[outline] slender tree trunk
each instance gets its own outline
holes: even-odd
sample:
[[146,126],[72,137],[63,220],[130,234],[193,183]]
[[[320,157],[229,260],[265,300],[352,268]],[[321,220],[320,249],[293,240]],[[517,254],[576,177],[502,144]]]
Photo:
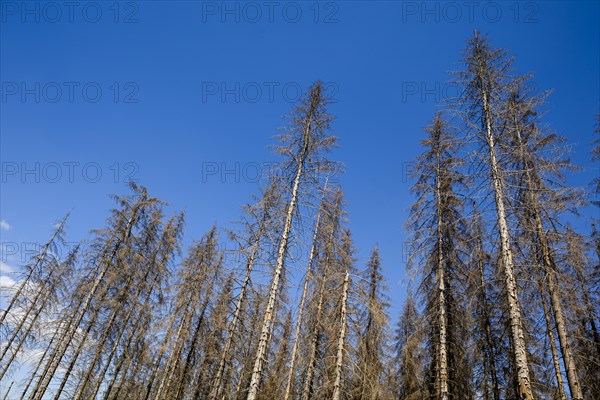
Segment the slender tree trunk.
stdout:
[[[117,351],[120,343],[121,338],[125,331],[125,326],[124,328],[119,329],[110,352],[109,352],[108,356],[100,373],[96,377],[96,383],[93,390],[91,397],[95,398],[110,366],[113,358]],[[131,306],[128,311],[123,321],[129,321],[133,313],[137,309],[133,306]],[[137,327],[137,322],[132,328],[132,334]],[[141,294],[141,290],[137,290],[136,298]],[[111,386],[108,386],[106,390],[108,395],[109,391],[110,393]],[[150,295],[151,291],[149,291],[148,298]],[[140,317],[142,314],[140,312]],[[82,388],[83,391],[83,385]]]
[[311,395],[317,353],[319,342],[321,317],[324,299],[325,285],[325,281],[323,276],[323,280],[321,283],[319,291],[319,298],[316,313],[316,319],[311,338],[310,358],[308,359],[307,369],[302,396],[302,400],[309,400]]
[[[52,379],[53,367],[59,355],[64,356],[65,349],[64,344],[66,343],[72,328],[72,326],[77,319],[79,314],[75,312],[66,319],[61,321],[57,335],[58,339],[54,347],[48,347],[46,352],[50,352],[49,356],[45,364],[41,374],[36,383],[33,390],[28,398],[30,400],[35,399],[38,393],[42,388],[45,385]],[[78,310],[84,300],[83,298],[79,298],[77,303],[73,308],[74,310]],[[45,354],[41,361],[45,359]]]
[[241,313],[245,300],[247,291],[250,283],[251,273],[254,267],[255,259],[258,252],[260,240],[263,234],[265,220],[263,217],[259,228],[256,241],[253,246],[251,254],[246,266],[246,272],[238,299],[233,317],[228,327],[227,340],[221,356],[214,381],[213,388],[211,391],[209,399],[211,400],[215,400],[221,395],[223,388],[223,380],[226,369],[226,365],[236,332]]
[[[116,380],[120,372],[121,377],[116,387],[116,391],[112,399],[120,399],[119,395],[123,389],[126,379],[132,364],[135,359],[134,355],[123,354],[119,364],[111,382],[108,387],[108,391],[105,395],[104,400],[109,400],[112,389],[115,385]],[[128,352],[131,347],[134,337],[132,334],[127,342],[127,345],[124,351]],[[139,346],[144,339],[144,337],[139,335],[139,332],[134,346]],[[142,324],[148,324],[151,317],[150,315],[146,315],[143,320]],[[141,397],[146,396],[145,390],[147,390],[147,385]],[[134,369],[134,377],[136,373]]]
[[438,299],[437,304],[439,331],[438,346],[438,365],[437,398],[440,400],[448,400],[449,395],[448,380],[448,365],[447,342],[447,325],[446,313],[447,309],[446,302],[445,283],[446,285],[445,268],[443,230],[444,223],[442,213],[443,203],[441,189],[441,170],[439,148],[436,156],[437,165],[436,188],[437,214],[437,267],[436,274],[438,286]]
[[483,120],[485,125],[487,146],[489,150],[489,158],[491,178],[493,186],[497,215],[497,219],[500,237],[501,256],[509,307],[508,316],[510,322],[511,334],[513,345],[513,354],[518,384],[518,391],[517,395],[519,400],[534,400],[531,383],[528,358],[524,335],[521,307],[519,301],[516,280],[514,276],[514,265],[506,214],[503,185],[496,154],[496,147],[495,140],[492,130],[492,126],[490,106],[486,89],[485,80],[480,71],[479,76],[482,89],[481,93],[484,113]]
[[[122,307],[120,302],[119,306],[114,309],[109,319],[105,324],[103,332],[97,345],[95,345],[96,351],[83,377],[79,383],[73,400],[79,400],[83,394],[85,388],[91,377],[95,366],[101,355],[114,323]],[[130,283],[129,281],[121,292],[126,293],[129,289]],[[95,378],[102,380],[102,376],[96,376]],[[127,280],[131,281],[131,277]]]
[[186,357],[183,371],[180,380],[178,384],[177,394],[175,397],[176,400],[180,399],[183,394],[186,384],[186,377],[190,368],[194,352],[196,349],[196,343],[198,339],[200,332],[201,328],[203,324],[206,310],[207,310],[210,299],[212,292],[213,285],[211,284],[209,287],[209,291],[206,296],[202,309],[201,313],[199,317],[191,340],[190,348]]
[[[595,321],[594,308],[591,302],[588,290],[586,286],[586,279],[581,267],[580,263],[574,263],[574,268],[580,284],[581,292],[583,296],[584,303],[587,315],[587,319],[591,330],[598,357],[600,357],[600,336],[597,329]],[[585,319],[584,321],[584,327],[585,325]]]
[[[185,319],[181,321],[177,334],[174,340],[175,347],[169,356],[169,357],[165,366],[165,373],[154,397],[156,400],[160,400],[164,390],[169,388],[172,381],[172,378],[177,366],[179,358],[183,349],[183,341],[182,334],[184,327],[188,326],[190,325],[193,311],[186,307],[186,312]],[[149,396],[148,392],[147,396]]]
[[304,310],[308,289],[309,278],[312,272],[311,268],[316,248],[317,237],[321,215],[320,211],[316,220],[311,248],[308,261],[307,271],[304,282],[299,308],[298,318],[296,324],[294,339],[294,342],[291,355],[288,375],[284,397],[284,400],[289,400],[291,391],[291,388],[294,376],[294,369],[299,345],[301,325],[302,323]]
[[[142,320],[145,314],[140,310],[131,330],[128,335],[125,341],[126,344],[122,353],[117,362],[116,367],[110,382],[107,387],[103,400],[108,400],[117,378],[127,357],[126,356],[135,335],[138,331]],[[148,303],[157,283],[158,274],[154,279],[143,302],[141,304],[142,307],[149,304]],[[116,347],[118,344],[123,330],[121,330],[111,353],[109,360],[106,364],[103,374],[105,374],[113,354],[117,351]],[[136,307],[131,307],[127,317],[123,320],[128,321],[135,308]],[[138,296],[140,293],[138,290]]]
[[32,383],[33,383],[38,372],[42,366],[46,358],[46,356],[54,344],[60,332],[63,328],[63,321],[60,322],[58,327],[54,331],[51,339],[44,351],[38,362],[36,363],[36,367],[31,376],[26,386],[21,395],[20,400],[24,399]]
[[538,277],[538,282],[540,289],[540,295],[542,303],[548,337],[550,343],[553,363],[554,368],[555,372],[555,376],[557,381],[558,393],[561,400],[566,400],[566,393],[565,395],[562,373],[560,366],[558,351],[557,349],[553,331],[552,328],[552,323],[547,304],[545,291],[542,284]]
[[259,391],[263,367],[268,347],[268,341],[270,334],[271,321],[273,317],[275,309],[277,295],[279,291],[279,283],[282,274],[293,217],[298,199],[298,195],[300,183],[304,167],[309,151],[309,140],[314,110],[310,110],[303,137],[303,146],[294,180],[292,192],[289,204],[287,209],[286,216],[278,251],[275,269],[270,287],[269,296],[263,322],[249,390],[247,400],[256,400]]
[[14,381],[12,381],[8,389],[3,397],[3,400],[7,400],[11,390],[14,384]]
[[[147,384],[145,394],[143,397],[144,400],[148,400],[152,391],[153,385],[158,373],[162,359],[168,347],[169,340],[176,323],[177,322],[176,317],[178,313],[176,309],[172,317],[168,328],[165,336],[161,345],[157,358],[154,362],[154,364],[151,375]],[[180,337],[183,327],[183,319],[176,334],[176,341]],[[170,354],[165,365],[165,369],[170,368],[171,356]],[[187,311],[190,303],[186,303],[184,314],[184,316],[187,315]]]
[[[564,363],[567,374],[567,378],[571,394],[574,400],[583,400],[583,395],[570,345],[564,316],[561,303],[556,285],[556,271],[554,261],[550,251],[547,234],[543,227],[539,207],[539,202],[535,192],[535,188],[532,175],[535,170],[535,166],[525,161],[524,164],[526,175],[531,211],[534,217],[536,233],[539,241],[543,262],[543,269],[546,275],[547,284],[553,313]],[[520,131],[521,130],[517,129],[517,135],[522,153],[523,158],[525,159],[523,144]]]
[[348,301],[349,274],[346,270],[343,288],[340,323],[341,323],[340,332],[338,340],[336,364],[335,370],[336,370],[335,376],[334,389],[332,400],[339,400],[341,395],[341,385],[343,361],[346,330],[347,299]]
[[0,373],[0,381],[4,376],[4,375],[8,370],[13,361],[23,345],[34,326],[36,322],[41,315],[44,307],[43,304],[37,311],[29,325],[26,331],[11,355],[11,356]]
[[[100,311],[100,307],[98,306],[95,311],[88,325],[83,334],[83,336],[80,340],[76,350],[66,371],[64,375],[60,386],[57,391],[55,395],[54,400],[58,400],[60,397],[68,381],[78,359],[83,350],[84,346],[91,331],[98,317]],[[101,298],[101,304],[106,297],[106,291],[104,291]]]
[[[489,313],[489,307],[487,299],[486,286],[483,267],[483,263],[479,260],[479,274],[482,296],[483,321],[487,351],[487,355],[490,366],[490,374],[492,381],[492,388],[494,400],[500,400],[500,393],[497,374],[497,370],[495,352],[495,347],[493,343],[492,331]],[[481,251],[481,244],[479,241],[479,251]]]
[[50,247],[54,241],[58,238],[63,229],[68,217],[68,215],[63,218],[59,225],[53,233],[49,241],[45,244],[40,253],[37,257],[35,263],[31,267],[29,272],[27,276],[23,281],[12,298],[11,301],[0,317],[0,326],[2,325],[5,319],[29,282],[35,270],[46,256]]
[[[25,314],[21,319],[18,326],[15,329],[4,349],[0,357],[0,362],[2,361],[16,338],[25,325],[30,314],[33,311],[41,296],[49,294],[50,288],[46,288],[42,286],[38,290]],[[0,373],[0,380],[2,379],[15,357],[33,326],[39,317],[43,309],[47,303],[46,299],[44,299],[41,305],[39,305],[37,310],[34,315],[33,319],[29,323],[27,331],[23,336],[15,351],[13,353],[10,359]],[[53,266],[53,269],[50,273],[45,284],[49,284],[50,286],[54,286],[53,282],[50,279],[56,266]]]
[[[86,297],[80,312],[79,312],[75,322],[74,327],[69,326],[68,338],[64,342],[60,341],[57,356],[53,358],[48,370],[45,372],[42,380],[40,380],[39,390],[34,391],[30,397],[30,400],[41,400],[46,391],[51,380],[75,334],[88,309],[90,304],[98,289],[119,249],[125,241],[130,236],[133,225],[137,217],[137,214],[142,205],[142,201],[147,199],[145,192],[143,196],[132,208],[131,216],[121,236],[115,246],[109,260],[103,262],[103,266]],[[61,388],[57,394],[59,395],[66,382],[64,379]]]

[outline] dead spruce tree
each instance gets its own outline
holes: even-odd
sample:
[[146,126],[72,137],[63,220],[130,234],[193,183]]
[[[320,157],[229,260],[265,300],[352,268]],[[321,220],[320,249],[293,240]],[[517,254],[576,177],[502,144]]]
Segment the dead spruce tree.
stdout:
[[[578,197],[576,192],[566,189],[562,183],[562,171],[569,167],[569,161],[557,157],[553,148],[561,142],[561,138],[553,134],[544,134],[540,129],[536,110],[542,100],[531,96],[517,84],[508,97],[505,111],[506,129],[510,139],[506,153],[510,154],[511,169],[517,173],[506,181],[514,180],[516,187],[520,188],[516,195],[519,238],[528,244],[529,249],[523,250],[533,269],[533,280],[539,282],[543,312],[547,323],[551,322],[547,312],[551,312],[557,334],[570,392],[573,399],[582,400],[583,396],[578,374],[571,348],[571,340],[568,330],[560,288],[564,283],[562,271],[556,264],[553,241],[558,240],[562,234],[557,228],[562,210],[574,209],[578,204],[574,204]],[[554,346],[553,331],[548,329],[559,392],[562,392],[562,373],[558,367],[558,355]],[[550,301],[550,310],[546,304],[546,292]],[[561,398],[565,398],[564,393],[560,393]]]
[[292,393],[292,388],[294,384],[296,371],[295,367],[298,355],[301,331],[310,281],[314,279],[313,273],[314,269],[313,264],[316,255],[319,236],[321,225],[321,220],[323,209],[325,206],[324,200],[327,192],[327,185],[325,185],[321,202],[314,227],[312,240],[307,265],[307,270],[304,279],[302,292],[298,308],[298,315],[296,320],[296,324],[292,348],[289,363],[286,386],[283,397],[284,400],[289,400]]
[[271,224],[276,220],[275,215],[278,211],[279,193],[276,177],[272,177],[268,187],[262,194],[262,198],[255,205],[246,207],[245,211],[249,218],[247,224],[246,230],[248,238],[241,246],[241,253],[246,262],[244,276],[237,299],[233,315],[227,326],[226,341],[214,377],[209,399],[214,400],[219,399],[223,391],[224,384],[227,379],[227,371],[231,363],[230,356],[234,341],[237,337],[240,319],[247,300],[251,277],[256,262],[260,255],[261,247],[261,242],[267,234]]
[[476,359],[473,366],[475,390],[482,392],[484,400],[501,400],[501,367],[502,361],[499,351],[499,340],[496,326],[500,324],[498,301],[499,294],[493,282],[494,278],[492,274],[492,258],[485,246],[484,236],[486,231],[482,221],[482,216],[474,204],[470,209],[473,215],[469,224],[469,242],[471,250],[469,256],[470,268],[468,280],[468,295],[476,304],[472,308],[473,322],[471,333],[477,347]]
[[75,246],[62,261],[59,256],[59,247],[66,245],[63,235],[67,216],[59,222],[50,239],[31,260],[24,268],[27,273],[25,277],[18,287],[3,314],[3,326],[7,338],[0,349],[0,382],[3,379],[17,357],[25,348],[27,343],[32,341],[44,331],[49,323],[48,316],[62,299],[61,293],[63,293],[75,268],[79,246]]
[[471,397],[469,369],[466,363],[464,335],[464,328],[460,321],[464,312],[460,293],[462,276],[466,274],[464,263],[461,256],[461,238],[465,237],[465,227],[461,214],[462,202],[455,192],[456,187],[462,184],[463,178],[458,169],[460,160],[454,155],[459,144],[446,123],[437,114],[432,126],[426,129],[428,137],[422,141],[426,149],[418,158],[413,172],[417,179],[411,190],[418,198],[411,208],[411,213],[408,225],[413,235],[413,240],[410,246],[409,265],[421,271],[423,278],[422,287],[426,305],[425,315],[429,328],[428,349],[429,347],[428,388],[431,397],[439,400],[458,399],[467,399]]
[[423,373],[424,367],[424,356],[423,352],[424,338],[423,320],[419,313],[411,290],[409,288],[401,315],[396,327],[394,342],[395,357],[396,361],[395,381],[396,387],[393,389],[394,397],[400,400],[421,400],[425,398],[424,381]]
[[338,299],[333,298],[335,291],[329,289],[335,286],[340,275],[341,237],[342,233],[341,226],[342,205],[343,199],[341,189],[331,193],[327,193],[323,199],[321,211],[321,227],[317,232],[318,251],[315,255],[316,265],[313,274],[313,285],[308,302],[306,324],[305,324],[307,343],[300,370],[305,372],[302,376],[303,385],[300,391],[302,400],[308,400],[314,397],[319,397],[315,383],[321,380],[319,374],[324,374],[323,368],[327,368],[320,361],[325,357],[319,355],[332,337],[327,329],[337,325],[333,322],[338,318],[328,319],[333,315],[329,312]]
[[335,378],[333,390],[332,400],[340,400],[342,389],[342,372],[344,361],[346,335],[347,325],[348,303],[348,296],[350,280],[350,275],[347,269],[344,276],[344,280],[342,288],[342,296],[340,302],[340,314],[339,331],[337,343],[337,349],[335,365]]
[[148,197],[146,189],[132,184],[133,195],[115,198],[121,208],[113,209],[107,228],[95,231],[96,236],[85,257],[86,264],[81,271],[81,277],[76,285],[61,317],[60,328],[57,339],[53,344],[53,348],[46,352],[46,358],[28,398],[39,400],[43,397],[63,360],[68,357],[68,361],[61,376],[61,382],[55,393],[55,400],[60,397],[75,369],[79,357],[85,352],[87,339],[95,333],[95,329],[99,327],[99,319],[104,313],[107,299],[110,293],[134,273],[130,262],[135,252],[134,244],[143,232],[143,219],[155,208],[161,205],[157,199]]
[[[134,359],[140,362],[144,359],[144,354],[138,352],[140,342],[151,335],[152,329],[150,322],[155,314],[159,313],[164,299],[174,253],[179,253],[179,242],[182,232],[184,218],[182,213],[168,220],[163,229],[157,237],[148,236],[144,241],[144,251],[150,255],[148,265],[141,265],[140,269],[144,272],[144,276],[135,289],[133,300],[129,309],[123,319],[123,329],[119,330],[116,337],[113,341],[113,345],[102,370],[99,375],[104,377],[111,367],[110,380],[106,386],[103,399],[107,400],[111,398],[118,399],[121,392],[129,389],[124,387]],[[97,380],[94,390],[94,395],[98,393],[101,380]],[[114,365],[111,366],[111,359],[115,359]],[[157,243],[153,243],[155,239],[160,241]],[[158,222],[155,226],[161,226]]]
[[501,156],[498,142],[503,141],[508,133],[503,128],[506,121],[503,115],[504,105],[516,80],[509,75],[512,62],[507,56],[505,50],[492,48],[486,38],[477,33],[469,40],[463,61],[465,69],[457,74],[463,87],[462,94],[456,105],[468,132],[479,145],[479,157],[485,160],[496,211],[496,222],[498,229],[501,267],[504,278],[510,328],[511,346],[518,400],[533,400],[533,394],[528,353],[526,346],[525,329],[515,273],[513,238],[509,228],[507,209],[508,204],[506,183],[507,173],[500,165]]
[[248,392],[247,400],[256,400],[259,391],[271,333],[272,320],[275,312],[281,277],[284,272],[287,249],[294,216],[297,209],[301,183],[307,181],[307,176],[316,174],[324,166],[325,160],[323,154],[335,144],[335,137],[329,134],[331,117],[326,111],[326,107],[330,100],[326,97],[322,82],[317,82],[309,90],[307,98],[301,100],[301,104],[295,107],[292,113],[290,124],[286,133],[281,136],[282,145],[277,149],[285,158],[282,170],[291,177],[291,191],[289,195],[285,213],[285,218],[278,246],[277,256],[261,329],[259,342]]
[[64,231],[68,215],[67,215],[58,223],[49,240],[43,245],[38,253],[32,258],[32,262],[25,267],[26,273],[25,277],[22,280],[7,306],[3,311],[0,317],[0,326],[4,326],[5,319],[12,313],[14,307],[23,302],[23,297],[24,293],[29,287],[33,285],[33,280],[36,279],[36,276],[46,271],[39,266],[44,262],[55,257],[54,255],[58,252],[59,246],[64,243]]
[[73,398],[78,400],[83,398],[96,397],[110,367],[124,335],[130,328],[130,323],[134,315],[143,313],[139,301],[146,293],[150,294],[165,284],[167,276],[170,272],[169,265],[176,249],[179,234],[182,224],[183,217],[179,215],[164,223],[165,215],[159,206],[145,211],[141,219],[141,230],[139,238],[134,244],[134,250],[133,257],[126,266],[126,272],[121,276],[115,279],[115,288],[111,290],[114,296],[113,300],[105,304],[107,311],[106,316],[98,322],[100,327],[94,334],[95,349],[82,372],[82,377],[77,384]]
[[581,375],[581,383],[584,399],[594,399],[600,396],[600,335],[598,329],[600,294],[597,289],[599,285],[597,260],[593,259],[593,242],[589,243],[584,236],[576,233],[570,228],[566,228],[565,242],[559,262],[567,265],[570,276],[566,286],[572,289],[571,295],[566,298],[568,302],[569,320],[573,328],[573,350],[576,364]]
[[359,294],[360,300],[364,305],[359,313],[359,323],[358,352],[357,369],[358,375],[351,395],[351,399],[371,399],[375,400],[389,398],[385,368],[388,364],[387,357],[388,334],[387,329],[389,318],[387,314],[388,300],[384,292],[386,288],[381,269],[381,262],[378,248],[373,248],[366,270],[362,273]]
[[188,256],[183,260],[179,275],[179,281],[173,301],[170,321],[147,385],[143,398],[148,399],[152,394],[152,398],[158,400],[174,398],[179,389],[182,385],[186,386],[190,380],[193,368],[192,361],[197,358],[196,353],[202,351],[202,334],[206,326],[210,306],[213,300],[213,295],[222,277],[222,267],[223,256],[219,248],[216,228],[214,225],[204,236],[189,249]]

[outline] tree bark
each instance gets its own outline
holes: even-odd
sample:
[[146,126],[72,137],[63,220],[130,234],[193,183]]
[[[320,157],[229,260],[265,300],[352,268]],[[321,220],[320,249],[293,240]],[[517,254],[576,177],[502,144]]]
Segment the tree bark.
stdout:
[[517,395],[519,400],[534,400],[531,383],[528,358],[524,335],[521,307],[518,295],[516,280],[514,276],[514,264],[505,208],[504,190],[496,154],[496,146],[492,126],[490,106],[481,64],[478,79],[481,86],[481,94],[483,106],[483,120],[485,127],[486,140],[489,152],[490,173],[494,191],[494,198],[496,206],[498,227],[500,236],[501,257],[508,300],[508,315],[511,331],[511,338],[513,345],[513,354],[518,384],[518,391]]
[[333,395],[331,400],[339,400],[341,395],[341,387],[342,371],[344,351],[346,328],[347,302],[348,298],[349,276],[348,270],[346,271],[343,287],[343,289],[340,322],[341,325],[337,348],[336,369]]
[[286,387],[284,396],[284,400],[289,400],[294,374],[294,369],[299,345],[300,333],[304,310],[308,289],[309,278],[311,273],[311,268],[316,248],[317,237],[321,215],[320,211],[316,220],[311,248],[308,261],[307,270],[304,282],[299,308],[298,318],[296,323],[294,344],[292,350]]
[[247,400],[256,400],[259,390],[263,368],[264,360],[266,356],[270,334],[271,321],[274,313],[276,302],[276,298],[279,291],[279,283],[283,271],[288,242],[294,213],[298,199],[299,187],[305,164],[309,151],[309,143],[310,133],[312,126],[314,108],[317,104],[311,104],[311,109],[308,116],[304,130],[303,137],[303,146],[299,159],[291,196],[286,213],[286,217],[279,246],[275,268],[270,288],[268,301],[263,322],[249,390]]

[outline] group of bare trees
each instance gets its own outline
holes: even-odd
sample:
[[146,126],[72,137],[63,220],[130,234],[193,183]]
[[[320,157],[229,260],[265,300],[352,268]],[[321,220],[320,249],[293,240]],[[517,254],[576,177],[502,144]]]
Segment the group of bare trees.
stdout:
[[[573,169],[560,145],[561,139],[542,124],[543,95],[528,91],[528,76],[514,75],[506,51],[492,48],[485,37],[477,35],[467,43],[463,70],[455,75],[463,93],[436,116],[423,141],[424,152],[415,160],[413,193],[417,196],[407,225],[410,231],[409,265],[418,286],[414,294],[410,289],[394,333],[390,328],[388,296],[378,248],[374,248],[365,266],[357,266],[351,232],[347,226],[342,189],[329,181],[336,165],[326,157],[336,143],[323,84],[316,82],[293,111],[276,147],[280,160],[252,204],[245,205],[239,226],[224,241],[215,225],[182,254],[184,214],[166,215],[165,203],[150,196],[145,188],[132,183],[130,195],[116,197],[105,228],[94,230],[92,239],[64,252],[66,217],[27,265],[0,313],[0,394],[3,399],[263,400],[332,400],[600,399],[599,277],[600,235],[594,224],[592,236],[579,235],[569,224],[570,214],[585,204],[585,195],[564,185],[564,172]],[[225,251],[224,244],[235,244],[235,251]],[[598,138],[593,157],[600,157]]]
[[[398,397],[402,399],[579,399],[600,399],[600,351],[598,339],[599,294],[598,237],[595,226],[591,236],[576,234],[570,223],[586,202],[586,193],[566,185],[566,173],[576,169],[569,161],[564,140],[542,123],[545,93],[535,93],[530,76],[514,74],[512,60],[505,50],[491,47],[487,38],[476,33],[468,43],[463,59],[463,69],[455,74],[455,82],[461,89],[458,98],[449,99],[442,112],[437,114],[422,143],[425,149],[416,161],[414,191],[416,198],[408,225],[412,235],[409,264],[419,283],[418,295],[423,305],[420,314],[412,296],[408,298],[398,329],[397,357],[401,359]],[[591,221],[579,219],[579,228]],[[598,158],[598,146],[593,157]]]

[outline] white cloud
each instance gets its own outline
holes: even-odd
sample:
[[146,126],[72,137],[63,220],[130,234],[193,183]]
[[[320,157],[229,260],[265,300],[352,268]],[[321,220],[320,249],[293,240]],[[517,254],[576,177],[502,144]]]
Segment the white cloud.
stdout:
[[0,273],[9,274],[13,273],[14,271],[14,269],[10,266],[7,264],[3,262],[0,262]]
[[4,220],[0,220],[0,229],[3,230],[7,231],[11,229],[11,225],[6,221]]
[[11,278],[7,276],[2,275],[1,277],[0,275],[0,287],[7,288],[11,288],[15,286],[16,285],[16,281]]

